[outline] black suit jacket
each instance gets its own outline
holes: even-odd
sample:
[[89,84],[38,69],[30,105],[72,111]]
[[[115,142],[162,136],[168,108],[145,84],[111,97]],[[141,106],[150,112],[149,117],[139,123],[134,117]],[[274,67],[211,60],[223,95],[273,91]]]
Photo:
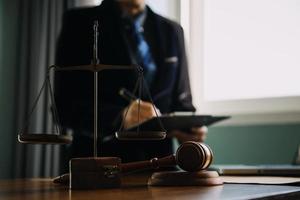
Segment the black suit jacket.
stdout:
[[[62,66],[67,66],[87,64],[91,63],[93,42],[93,24],[94,20],[99,20],[99,55],[100,63],[107,64],[123,65],[132,64],[129,48],[124,37],[119,8],[115,5],[114,1],[108,0],[104,0],[99,7],[71,10],[65,13],[62,31],[58,43],[56,64]],[[168,113],[174,111],[194,111],[190,89],[184,41],[183,30],[180,25],[161,16],[156,14],[148,7],[145,23],[145,31],[151,30],[152,40],[148,41],[153,56],[157,66],[157,74],[154,80],[154,84],[150,88],[152,96],[155,100],[154,104],[159,108],[162,113]],[[60,117],[63,127],[68,127],[75,130],[75,134],[86,135],[91,135],[93,128],[93,73],[87,72],[71,71],[73,72],[57,72],[55,75],[55,94]],[[114,122],[118,114],[129,104],[118,95],[118,91],[122,87],[132,90],[136,81],[137,75],[136,71],[122,71],[108,70],[100,72],[99,77],[99,108],[100,122],[99,129],[101,138],[111,134],[118,128]]]

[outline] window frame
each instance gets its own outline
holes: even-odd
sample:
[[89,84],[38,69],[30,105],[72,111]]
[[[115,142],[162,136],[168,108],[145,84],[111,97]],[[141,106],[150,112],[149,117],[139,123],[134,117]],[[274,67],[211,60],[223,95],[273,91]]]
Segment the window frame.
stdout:
[[222,125],[237,125],[268,124],[299,123],[300,121],[300,97],[282,97],[258,99],[235,100],[213,101],[208,102],[204,100],[204,91],[203,82],[204,78],[203,67],[203,29],[204,23],[203,19],[204,7],[204,0],[181,0],[180,3],[181,10],[180,11],[180,22],[184,30],[185,34],[186,47],[189,60],[189,71],[194,104],[200,114],[231,115],[231,119],[219,124]]

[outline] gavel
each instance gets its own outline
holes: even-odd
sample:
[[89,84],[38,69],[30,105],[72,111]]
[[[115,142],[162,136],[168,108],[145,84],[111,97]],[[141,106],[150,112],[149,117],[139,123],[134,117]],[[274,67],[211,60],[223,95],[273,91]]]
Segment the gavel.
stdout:
[[211,162],[212,164],[213,155],[212,151],[209,146],[203,143],[193,142],[194,141],[189,141],[180,145],[175,154],[161,158],[153,158],[149,161],[145,161],[126,163],[120,164],[120,168],[122,172],[131,172],[136,170],[151,169],[158,169],[158,168],[174,166],[178,165],[181,169],[189,172],[193,172],[206,169],[210,166]]
[[213,161],[213,153],[209,146],[203,143],[189,141],[180,145],[175,154],[160,158],[153,158],[147,161],[142,161],[125,163],[121,163],[121,159],[117,157],[75,158],[70,160],[70,172],[71,176],[68,174],[55,178],[53,183],[66,183],[70,181],[70,188],[77,189],[81,189],[88,188],[86,189],[109,187],[117,187],[121,185],[120,174],[142,170],[151,169],[157,169],[165,167],[169,167],[178,165],[181,169],[190,172],[194,172],[207,169]]

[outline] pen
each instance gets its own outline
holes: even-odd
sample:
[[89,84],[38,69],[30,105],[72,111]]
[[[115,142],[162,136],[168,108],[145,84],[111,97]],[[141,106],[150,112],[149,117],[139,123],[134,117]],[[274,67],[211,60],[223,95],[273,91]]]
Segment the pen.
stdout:
[[128,90],[125,88],[121,88],[119,91],[119,95],[130,102],[132,101],[136,101],[134,100],[139,99],[137,97]]

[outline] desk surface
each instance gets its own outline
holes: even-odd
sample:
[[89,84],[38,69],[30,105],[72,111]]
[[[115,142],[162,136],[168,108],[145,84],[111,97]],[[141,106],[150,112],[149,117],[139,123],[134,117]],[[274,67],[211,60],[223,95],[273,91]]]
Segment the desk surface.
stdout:
[[85,199],[92,200],[94,199],[115,200],[119,199],[124,200],[141,199],[146,200],[150,199],[161,200],[178,199],[176,200],[213,199],[241,199],[270,198],[276,196],[276,199],[300,199],[300,187],[288,186],[259,185],[241,184],[226,184],[221,186],[207,187],[146,187],[147,176],[130,176],[122,179],[124,187],[115,189],[108,189],[72,191],[66,187],[53,184],[50,179],[30,179],[6,180],[0,181],[0,200],[4,199],[7,200],[19,199],[24,200],[51,200],[68,200],[74,199],[75,200]]

